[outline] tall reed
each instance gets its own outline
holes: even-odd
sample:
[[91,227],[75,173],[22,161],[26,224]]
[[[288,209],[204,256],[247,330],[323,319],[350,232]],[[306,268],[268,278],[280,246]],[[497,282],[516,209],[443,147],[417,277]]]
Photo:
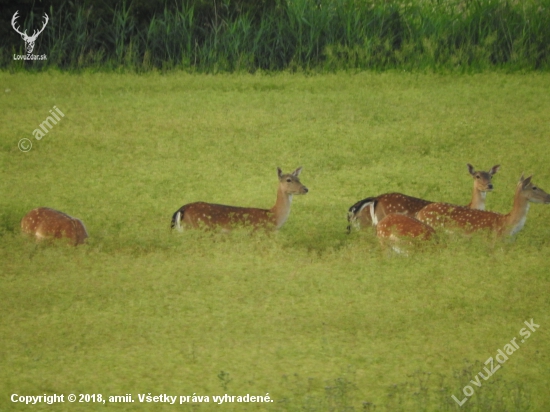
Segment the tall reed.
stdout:
[[[38,37],[35,53],[46,53],[49,59],[43,61],[25,62],[13,60],[12,54],[24,54],[24,42],[14,33],[0,42],[0,67],[14,69],[40,69],[51,66],[69,70],[88,67],[121,68],[137,71],[176,68],[203,72],[273,70],[306,70],[329,71],[344,69],[386,69],[465,71],[499,68],[510,70],[548,70],[550,66],[550,0],[526,0],[522,2],[505,0],[424,0],[387,2],[380,0],[275,0],[258,3],[262,9],[230,7],[236,1],[214,2],[210,9],[199,1],[184,0],[178,3],[164,0],[162,11],[138,20],[139,11],[133,4],[125,1],[98,17],[89,3],[74,3],[67,0],[56,8],[50,7],[50,21],[45,31]],[[40,25],[41,16],[30,12],[21,26],[29,32]]]

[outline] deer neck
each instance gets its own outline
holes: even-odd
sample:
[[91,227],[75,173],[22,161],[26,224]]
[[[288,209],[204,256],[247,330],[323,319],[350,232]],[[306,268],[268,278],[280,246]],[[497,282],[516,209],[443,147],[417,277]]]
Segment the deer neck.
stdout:
[[509,235],[513,235],[520,231],[523,227],[525,223],[528,211],[530,206],[528,200],[520,196],[520,190],[518,190],[514,199],[514,205],[512,210],[506,217],[505,224],[506,222],[506,231]]
[[486,192],[481,191],[477,189],[474,186],[472,197],[472,199],[468,207],[472,209],[483,210],[485,210],[485,206]]
[[292,201],[292,194],[285,193],[280,186],[277,193],[277,199],[275,205],[269,210],[273,215],[276,228],[279,229],[286,221],[289,215]]

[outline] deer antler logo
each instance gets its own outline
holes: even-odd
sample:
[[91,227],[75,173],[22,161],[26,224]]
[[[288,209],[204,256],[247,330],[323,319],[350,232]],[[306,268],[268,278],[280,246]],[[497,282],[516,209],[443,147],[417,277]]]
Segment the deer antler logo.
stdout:
[[48,15],[44,12],[44,20],[43,27],[38,31],[34,30],[33,35],[29,37],[26,33],[26,30],[23,32],[20,31],[18,27],[16,27],[16,21],[18,17],[18,12],[17,10],[13,17],[11,22],[13,28],[17,33],[21,35],[22,39],[24,40],[26,44],[27,54],[32,54],[34,48],[35,42],[38,36],[45,28],[49,20]]

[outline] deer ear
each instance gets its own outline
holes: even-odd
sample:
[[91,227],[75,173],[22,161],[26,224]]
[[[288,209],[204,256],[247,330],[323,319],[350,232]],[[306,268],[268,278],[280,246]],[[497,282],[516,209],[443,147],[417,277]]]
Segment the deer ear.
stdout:
[[493,166],[489,172],[489,173],[491,176],[495,174],[499,171],[500,167],[500,165],[496,165],[494,166]]
[[302,170],[302,167],[301,166],[299,167],[293,172],[292,173],[293,176],[298,177],[300,174]]
[[280,179],[283,173],[282,170],[278,167],[277,168],[278,176]]
[[534,175],[532,175],[526,178],[522,181],[522,187],[524,188],[528,186],[531,182],[532,176]]
[[467,165],[469,173],[473,176],[475,174],[475,170],[473,166],[472,165],[468,163]]

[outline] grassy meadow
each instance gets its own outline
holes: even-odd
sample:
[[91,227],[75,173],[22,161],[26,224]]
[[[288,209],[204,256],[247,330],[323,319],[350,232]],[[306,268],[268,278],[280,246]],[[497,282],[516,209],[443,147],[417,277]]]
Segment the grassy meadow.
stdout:
[[[162,410],[226,411],[547,411],[550,404],[550,321],[549,306],[550,206],[532,204],[525,227],[514,239],[494,243],[483,236],[445,236],[406,257],[383,251],[370,230],[346,235],[346,209],[364,197],[395,191],[429,199],[468,204],[473,186],[465,164],[484,170],[501,163],[486,208],[506,214],[511,208],[514,188],[522,172],[534,175],[533,182],[550,192],[550,74],[449,75],[390,73],[331,74],[308,76],[297,74],[129,74],[85,73],[78,75],[51,72],[0,74],[0,411]],[[287,173],[302,165],[301,180],[311,191],[294,199],[289,220],[277,234],[236,231],[230,234],[170,231],[171,214],[185,203],[199,201],[268,208],[275,203],[278,165]],[[20,235],[19,220],[37,206],[51,207],[83,219],[90,236],[87,245],[74,248],[60,242],[38,244]],[[77,394],[132,395],[135,403],[28,405],[9,401],[12,395]],[[515,336],[520,348],[480,388],[469,381]],[[181,405],[139,403],[138,394],[210,396],[210,402]],[[214,404],[213,395],[267,395],[274,402]],[[56,105],[65,115],[40,141],[32,133]],[[522,343],[519,332],[531,318],[541,327]],[[476,391],[461,408],[450,396],[463,399],[466,384]],[[19,139],[30,139],[33,149],[25,153],[18,149]]]

